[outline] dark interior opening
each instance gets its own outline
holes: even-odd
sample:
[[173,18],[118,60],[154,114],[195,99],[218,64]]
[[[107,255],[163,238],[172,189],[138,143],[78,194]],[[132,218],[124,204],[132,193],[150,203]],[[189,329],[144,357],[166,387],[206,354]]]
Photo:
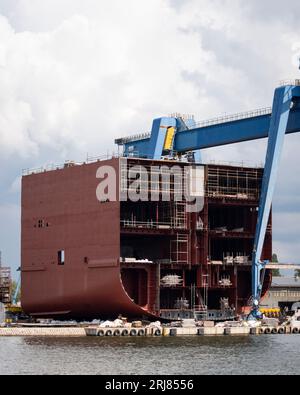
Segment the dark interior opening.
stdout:
[[185,285],[188,287],[193,286],[197,284],[197,269],[193,269],[191,270],[187,270],[185,273]]
[[147,305],[148,299],[148,275],[146,270],[140,269],[127,268],[121,270],[121,274],[123,285],[127,293],[134,302],[138,305],[143,307]]
[[59,250],[57,254],[58,264],[59,266],[63,266],[65,263],[65,252],[64,250],[60,250],[60,252]]
[[227,229],[227,231],[232,231],[236,230],[250,232],[254,232],[255,228],[257,213],[248,207],[228,207],[221,206],[217,207],[211,207],[209,211],[209,229],[214,230],[223,227]]
[[121,256],[124,258],[134,258],[138,260],[147,259],[153,261],[168,259],[170,258],[170,237],[164,236],[157,236],[141,235],[137,236],[123,235],[121,238]]
[[238,281],[239,285],[238,290],[238,298],[241,299],[249,299],[251,295],[251,290],[249,286],[250,283],[251,285],[251,272],[249,271],[239,271],[238,274]]
[[183,298],[183,293],[181,289],[161,289],[161,309],[166,310],[172,310],[176,309],[176,304],[177,300]]
[[210,255],[212,260],[223,260],[226,255],[237,257],[235,256],[251,256],[253,247],[253,239],[212,239],[210,242]]
[[222,290],[218,291],[214,290],[216,291],[209,291],[208,294],[208,305],[209,309],[216,310],[220,310],[220,304],[221,298],[229,298],[230,307],[235,305],[234,301],[231,297],[231,292],[228,290]]

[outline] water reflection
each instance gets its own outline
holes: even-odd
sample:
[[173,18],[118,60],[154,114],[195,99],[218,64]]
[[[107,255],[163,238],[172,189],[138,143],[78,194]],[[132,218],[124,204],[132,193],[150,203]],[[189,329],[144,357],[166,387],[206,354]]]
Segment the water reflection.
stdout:
[[0,374],[121,374],[168,374],[172,375],[181,374],[277,374],[281,373],[292,374],[300,374],[300,336],[227,337],[147,338],[6,338],[0,338]]

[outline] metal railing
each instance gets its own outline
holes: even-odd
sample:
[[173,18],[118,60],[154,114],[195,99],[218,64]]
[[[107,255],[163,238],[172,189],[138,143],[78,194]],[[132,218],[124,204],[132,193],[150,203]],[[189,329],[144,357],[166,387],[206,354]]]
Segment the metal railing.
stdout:
[[60,170],[71,167],[94,163],[109,160],[116,158],[122,157],[122,155],[114,153],[110,154],[108,154],[97,157],[87,157],[86,161],[82,162],[68,161],[62,164],[50,164],[37,168],[31,168],[23,169],[22,172],[22,176],[26,176],[36,174]]
[[83,162],[88,164],[90,163],[94,163],[103,161],[108,160],[114,159],[115,158],[119,158],[123,156],[119,153],[114,153],[114,152],[112,153],[108,153],[105,155],[93,157],[89,157],[88,155],[86,162]]
[[142,229],[156,229],[161,230],[182,229],[186,229],[186,225],[185,220],[179,221],[172,220],[168,222],[156,222],[152,220],[147,221],[143,221],[129,220],[122,219],[121,222],[121,227],[125,228]]
[[280,86],[300,86],[300,79],[294,79],[296,80],[289,79],[291,80],[284,80],[280,81]]
[[272,114],[272,110],[271,106],[266,108],[258,109],[256,110],[229,115],[225,115],[220,117],[210,119],[201,121],[196,123],[195,128],[198,128],[211,126],[230,122],[246,119],[254,118],[259,116],[270,115]]
[[217,160],[219,161],[213,160],[206,160],[205,163],[205,165],[209,165],[224,166],[232,167],[236,168],[237,167],[249,169],[262,169],[264,168],[264,164],[263,162],[254,164],[256,163],[249,161],[225,161]]
[[[225,123],[239,120],[246,119],[254,118],[259,116],[270,115],[272,114],[272,110],[271,106],[266,108],[258,109],[246,112],[242,112],[240,113],[222,116],[215,118],[210,119],[197,122],[191,131],[196,128],[206,127]],[[129,143],[143,140],[151,138],[151,132],[147,132],[149,133],[145,133],[137,134],[132,136],[121,138],[115,140],[115,144],[120,145],[124,145]],[[296,80],[299,81],[300,85],[300,80]]]
[[115,144],[119,145],[123,145],[132,142],[139,141],[147,139],[151,137],[151,132],[147,132],[149,133],[145,133],[137,134],[132,136],[121,138],[115,140]]
[[241,200],[258,200],[259,198],[260,193],[259,189],[253,188],[236,188],[224,187],[208,185],[207,190],[207,196],[209,197],[216,198],[220,197],[225,198],[225,197],[238,199]]
[[45,172],[53,171],[62,169],[66,167],[67,166],[67,162],[64,164],[60,164],[56,165],[54,164],[50,164],[37,168],[31,168],[23,169],[22,172],[22,176],[27,176],[33,174],[39,174]]
[[[111,153],[113,154],[108,154],[100,156],[92,157],[87,157],[86,161],[82,162],[68,161],[62,164],[50,164],[36,168],[28,168],[22,169],[22,176],[26,176],[34,174],[38,174],[52,171],[61,170],[69,167],[78,166],[109,160],[116,158],[121,158],[124,156],[120,153]],[[250,168],[255,168],[260,169],[264,167],[263,163],[259,164],[255,164],[249,161],[236,162],[232,161],[221,161],[207,160],[204,165],[214,165],[235,167]],[[135,154],[138,156],[138,153]]]

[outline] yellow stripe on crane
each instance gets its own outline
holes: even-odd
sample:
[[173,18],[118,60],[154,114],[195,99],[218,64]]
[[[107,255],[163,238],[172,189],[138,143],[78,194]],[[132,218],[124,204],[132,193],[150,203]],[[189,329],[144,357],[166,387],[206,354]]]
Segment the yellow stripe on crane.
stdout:
[[172,149],[174,136],[175,134],[175,128],[173,127],[169,127],[166,134],[166,137],[164,145],[164,150],[169,151],[173,150]]

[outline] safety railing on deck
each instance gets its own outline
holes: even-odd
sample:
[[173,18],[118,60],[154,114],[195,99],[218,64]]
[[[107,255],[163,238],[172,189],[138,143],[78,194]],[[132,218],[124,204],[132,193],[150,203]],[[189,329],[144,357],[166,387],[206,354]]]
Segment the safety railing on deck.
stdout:
[[264,163],[256,163],[249,161],[239,161],[211,160],[206,160],[204,164],[207,165],[221,166],[234,167],[234,168],[238,167],[248,169],[263,169],[264,167]]
[[160,222],[156,222],[152,220],[147,221],[125,220],[121,220],[121,224],[122,228],[143,229],[156,229],[161,230],[182,229],[186,229],[186,225],[185,221],[179,222],[181,221]]
[[82,162],[68,161],[62,164],[49,164],[42,167],[37,168],[33,168],[23,169],[22,172],[22,176],[26,176],[34,174],[38,174],[53,171],[60,170],[71,167],[84,165],[85,164],[89,164],[99,162],[121,157],[123,155],[112,153],[114,154],[109,154],[97,157],[87,157],[86,161]]

